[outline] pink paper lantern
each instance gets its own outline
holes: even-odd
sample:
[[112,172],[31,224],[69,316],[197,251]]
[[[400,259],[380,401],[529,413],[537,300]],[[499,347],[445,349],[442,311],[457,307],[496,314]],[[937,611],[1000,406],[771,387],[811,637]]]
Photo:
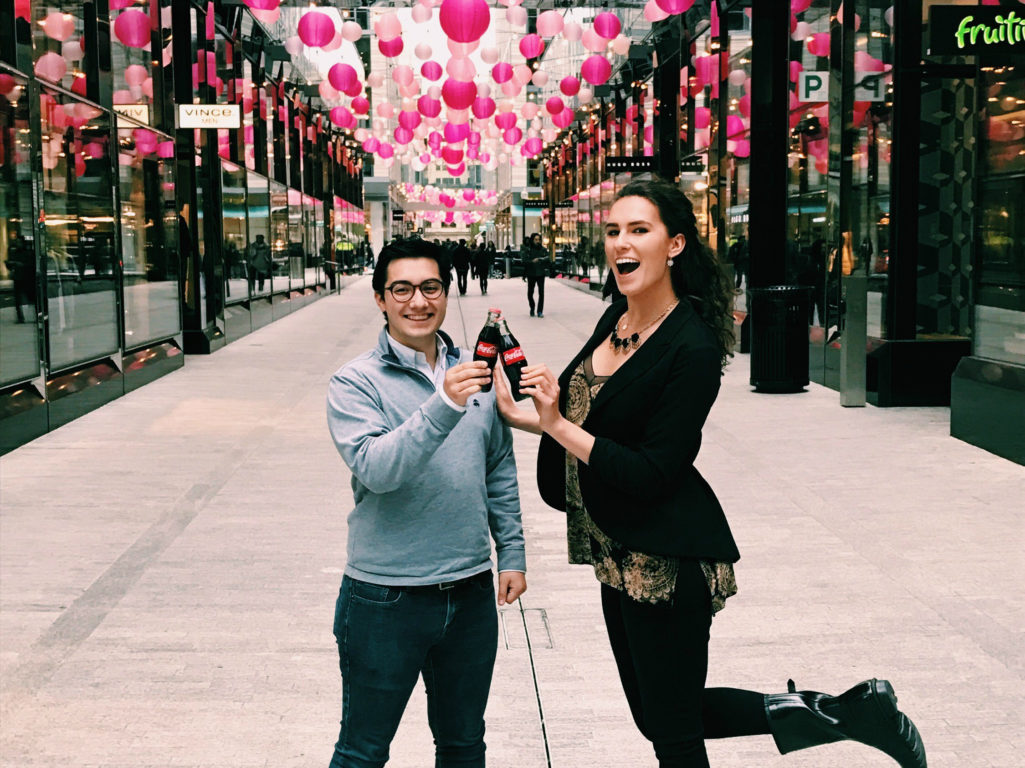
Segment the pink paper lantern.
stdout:
[[537,137],[531,137],[525,141],[521,150],[522,154],[526,157],[533,157],[539,154],[543,149],[543,143],[541,139]]
[[393,136],[396,142],[401,145],[407,145],[414,137],[413,131],[400,125],[395,128],[393,132]]
[[813,0],[791,0],[791,12],[794,14],[799,14],[805,12],[810,6]]
[[[462,175],[466,169],[465,163],[461,163],[456,166],[448,166],[447,169],[450,175],[454,177]],[[447,212],[446,217],[446,222],[452,223],[454,214],[451,212]]]
[[584,60],[581,67],[581,73],[584,79],[593,85],[601,85],[605,83],[611,75],[611,63],[603,56],[595,54]]
[[124,71],[124,77],[125,81],[129,86],[140,87],[149,75],[147,68],[141,65],[133,64],[126,67]]
[[352,126],[355,121],[349,109],[343,106],[338,106],[331,109],[329,113],[329,117],[332,123],[341,128],[347,128]]
[[331,86],[340,91],[345,91],[351,87],[353,83],[358,83],[358,73],[351,65],[343,63],[336,63],[328,70],[328,80]]
[[503,132],[503,141],[508,145],[513,146],[520,142],[522,138],[522,132],[518,127],[513,127]]
[[450,144],[455,144],[466,139],[469,133],[469,125],[466,123],[454,123],[450,122],[445,124],[443,131],[445,140]]
[[351,101],[351,109],[355,114],[364,115],[368,113],[370,104],[369,106],[369,100],[362,96],[358,96]]
[[490,23],[490,8],[486,0],[443,0],[439,13],[439,21],[443,30],[451,40],[461,43],[469,43],[479,40],[487,29]]
[[362,147],[365,152],[370,153],[374,153],[378,150],[380,143],[378,139],[374,137],[370,137],[363,142]]
[[474,79],[476,72],[475,66],[469,58],[465,57],[452,57],[446,65],[446,71],[449,76],[454,79],[468,82]]
[[607,11],[598,14],[594,19],[593,26],[596,33],[601,37],[607,40],[611,40],[618,36],[621,30],[621,23],[617,15]]
[[130,9],[121,12],[114,21],[114,31],[115,35],[121,43],[129,47],[142,48],[148,45],[151,40],[150,20],[148,15],[138,10]]
[[540,56],[544,49],[544,43],[541,37],[536,34],[527,34],[519,41],[519,49],[521,54],[527,59],[531,59]]
[[399,113],[398,120],[399,125],[408,129],[411,131],[418,127],[422,121],[422,117],[420,113],[416,111],[403,110]]
[[571,76],[566,76],[560,82],[560,90],[565,96],[570,97],[574,96],[580,91],[580,82],[578,78]]
[[563,31],[565,22],[561,14],[555,10],[548,10],[541,13],[537,16],[536,25],[538,34],[546,38],[551,38]]
[[394,153],[394,148],[391,144],[387,143],[381,143],[377,149],[377,153],[381,158],[386,159],[393,157]]
[[401,54],[404,46],[401,36],[386,40],[379,40],[378,47],[381,54],[387,58],[393,58]]
[[653,23],[668,18],[670,14],[659,7],[656,0],[648,0],[643,11],[644,18],[648,21]]
[[374,31],[380,41],[389,41],[398,37],[401,33],[401,23],[397,15],[393,11],[383,15],[375,25]]
[[575,116],[573,109],[566,109],[559,113],[551,116],[552,121],[558,128],[567,128],[573,121]]
[[61,55],[54,52],[47,52],[42,55],[36,60],[34,68],[36,75],[54,82],[60,82],[67,71],[67,63]]
[[744,94],[738,101],[738,111],[745,117],[750,117],[751,107],[751,98],[750,94]]
[[438,80],[442,77],[443,73],[442,67],[438,62],[432,61],[426,61],[421,67],[421,74],[426,79],[433,82]]
[[471,189],[463,189],[462,196],[465,201],[469,202],[473,201],[476,195],[475,191]]
[[446,104],[455,109],[465,109],[470,107],[476,97],[477,86],[473,83],[450,79],[446,79],[442,87],[442,97]]
[[813,55],[819,57],[824,57],[829,55],[830,43],[830,37],[829,33],[817,33],[808,38],[806,44],[809,51]]
[[297,33],[305,45],[312,47],[321,47],[329,45],[334,38],[336,32],[333,20],[327,14],[317,11],[309,11],[300,18],[297,28]]
[[472,111],[475,117],[481,120],[489,118],[496,111],[496,103],[492,98],[488,97],[475,99],[471,106]]
[[42,26],[45,36],[54,40],[63,42],[72,36],[75,30],[75,23],[74,18],[69,14],[65,14],[58,12],[51,12],[43,19],[38,23]]
[[450,146],[445,146],[441,151],[442,159],[449,165],[456,165],[462,161],[463,157],[463,150]]

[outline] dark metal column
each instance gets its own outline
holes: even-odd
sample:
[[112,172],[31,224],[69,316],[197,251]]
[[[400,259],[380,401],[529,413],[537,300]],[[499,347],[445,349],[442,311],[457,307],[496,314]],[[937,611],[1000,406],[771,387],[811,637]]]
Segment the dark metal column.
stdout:
[[680,171],[679,123],[678,110],[680,87],[681,49],[681,16],[674,16],[655,24],[655,54],[658,62],[653,74],[654,97],[653,146],[657,149],[654,155],[655,162],[654,171],[665,180],[672,182],[678,179]]
[[920,132],[922,37],[922,0],[898,0],[894,3],[895,49],[892,163],[891,182],[891,243],[885,313],[886,321],[886,335],[888,339],[914,339],[916,335],[917,264],[919,235],[919,154]]
[[749,226],[750,258],[749,279],[751,287],[764,287],[785,282],[785,253],[787,206],[787,164],[789,145],[788,111],[789,105],[789,13],[780,12],[778,0],[754,0],[752,4],[752,93],[750,141],[751,145],[750,164],[751,169]]

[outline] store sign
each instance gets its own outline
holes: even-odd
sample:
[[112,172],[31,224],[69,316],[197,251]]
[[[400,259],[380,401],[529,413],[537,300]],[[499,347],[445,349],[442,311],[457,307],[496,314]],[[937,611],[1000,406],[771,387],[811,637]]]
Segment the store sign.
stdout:
[[528,210],[538,210],[536,209],[547,210],[550,208],[574,208],[573,200],[562,201],[553,205],[546,199],[523,199],[521,202],[522,208]]
[[136,121],[147,124],[150,122],[149,104],[114,104],[113,108],[116,113]]
[[706,170],[704,157],[689,157],[681,160],[680,170],[681,174],[704,174]]
[[654,172],[654,158],[650,156],[609,156],[605,162],[605,167],[607,171],[618,172],[629,172],[633,173],[648,172]]
[[[830,76],[828,72],[803,71],[799,73],[798,86],[798,101],[803,102],[825,102],[829,100],[829,86]],[[883,76],[872,73],[856,72],[855,76],[861,78],[854,91],[854,101],[884,101],[886,84]]]
[[930,8],[929,27],[929,55],[960,55],[995,54],[1025,56],[1025,14],[1021,15],[1012,9],[996,7],[971,7],[960,5],[935,5]]
[[241,105],[231,105],[179,104],[178,109],[178,129],[238,129],[241,125]]

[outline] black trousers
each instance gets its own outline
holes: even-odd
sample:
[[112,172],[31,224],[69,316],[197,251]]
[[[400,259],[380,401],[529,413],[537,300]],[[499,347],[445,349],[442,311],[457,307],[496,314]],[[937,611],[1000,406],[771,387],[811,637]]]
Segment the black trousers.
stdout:
[[527,276],[528,288],[528,302],[531,313],[535,312],[534,290],[536,285],[538,292],[538,297],[536,307],[536,312],[543,315],[544,301],[544,293],[545,277],[543,276]]
[[625,592],[601,585],[602,604],[608,635],[633,718],[642,734],[652,743],[661,768],[709,768],[704,739],[770,733],[762,693],[729,688],[705,688],[711,615],[711,600],[706,580],[698,561],[683,560],[678,578],[675,599],[672,604],[651,604],[634,601]]
[[464,295],[466,293],[467,287],[468,267],[467,269],[457,269],[457,287],[460,295]]

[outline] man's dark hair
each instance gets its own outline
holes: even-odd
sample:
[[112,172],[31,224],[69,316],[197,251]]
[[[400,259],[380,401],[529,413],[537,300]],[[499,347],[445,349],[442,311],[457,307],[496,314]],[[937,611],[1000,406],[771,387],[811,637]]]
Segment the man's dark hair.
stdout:
[[448,255],[442,247],[417,237],[393,241],[383,248],[377,259],[372,278],[372,286],[375,293],[383,296],[387,278],[388,265],[394,260],[402,258],[428,258],[437,261],[440,276],[447,295],[451,282],[450,261]]

